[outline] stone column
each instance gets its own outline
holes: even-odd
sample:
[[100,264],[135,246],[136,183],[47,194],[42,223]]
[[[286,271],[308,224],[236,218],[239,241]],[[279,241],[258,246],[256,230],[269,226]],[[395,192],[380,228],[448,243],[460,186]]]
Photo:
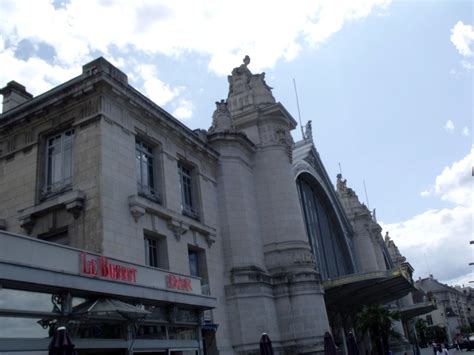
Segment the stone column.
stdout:
[[229,327],[234,352],[243,354],[257,350],[260,335],[264,332],[270,334],[275,347],[279,347],[279,327],[273,295],[271,279],[265,267],[263,248],[256,197],[256,193],[253,170],[256,147],[244,134],[238,132],[234,129],[225,101],[216,102],[217,108],[213,116],[213,124],[209,131],[208,142],[219,154],[219,161],[217,174],[218,208],[220,227],[220,234],[224,250],[226,281],[225,288],[227,312],[231,323]]
[[[315,269],[314,259],[305,230],[303,217],[292,169],[292,156],[293,142],[290,131],[296,127],[296,122],[281,104],[277,103],[264,79],[266,73],[252,74],[248,68],[251,59],[246,57],[242,65],[234,69],[229,77],[229,94],[227,99],[233,128],[242,133],[255,145],[255,151],[252,169],[254,178],[256,211],[264,257],[264,266],[268,272],[271,288],[261,289],[261,293],[270,291],[276,311],[279,334],[277,338],[269,331],[270,338],[283,348],[285,353],[309,353],[323,350],[324,334],[329,328],[323,293],[319,276]],[[258,343],[259,333],[253,340]]]
[[[295,126],[291,118],[279,103],[244,116],[240,115],[234,117],[234,123],[237,129],[241,128],[252,139],[256,146],[254,170],[257,205],[264,250],[266,268],[272,276],[275,300],[281,337],[280,341],[285,351],[299,353],[315,351],[322,345],[324,332],[329,328],[322,288],[320,283],[319,276],[316,272],[314,259],[304,227],[303,217],[291,164],[292,141],[290,131]],[[248,119],[255,118],[251,126]]]

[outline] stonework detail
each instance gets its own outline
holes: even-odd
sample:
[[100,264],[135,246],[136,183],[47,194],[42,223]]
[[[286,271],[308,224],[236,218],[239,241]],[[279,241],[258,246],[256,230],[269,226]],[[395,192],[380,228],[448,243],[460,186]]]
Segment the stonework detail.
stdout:
[[222,100],[215,103],[216,105],[216,109],[213,114],[213,118],[212,125],[208,132],[210,134],[217,133],[230,132],[234,132],[236,131],[233,125],[231,116],[227,106],[227,101]]
[[184,235],[189,229],[180,221],[170,220],[167,225],[169,230],[170,230],[178,242],[179,241],[180,241],[182,235]]
[[390,254],[391,258],[394,262],[396,265],[400,265],[405,262],[406,262],[406,259],[400,252],[394,241],[390,238],[388,230],[385,235],[384,240],[386,246]]
[[243,64],[233,69],[232,75],[228,76],[229,88],[228,101],[230,112],[234,113],[251,108],[256,108],[267,105],[272,104],[276,102],[271,91],[272,88],[267,85],[265,81],[265,73],[257,74],[252,74],[248,67],[251,59],[247,56],[243,59]]
[[296,266],[314,266],[315,260],[313,253],[310,250],[292,249],[287,250],[271,252],[266,255],[266,264],[269,270],[280,268]]
[[[346,277],[356,269],[362,272],[377,271],[392,264],[385,251],[399,264],[405,261],[388,235],[383,241],[380,227],[340,173],[334,190],[313,143],[312,122],[308,121],[304,128],[303,141],[295,143],[290,133],[298,124],[284,106],[276,101],[265,79],[265,73],[253,74],[249,69],[250,59],[247,55],[228,77],[229,89],[227,100],[216,101],[210,130],[191,130],[130,86],[125,75],[102,58],[85,65],[82,75],[42,95],[40,99],[25,97],[28,101],[24,108],[0,114],[0,229],[41,238],[60,235],[70,246],[134,264],[146,271],[146,280],[164,279],[159,273],[175,273],[193,283],[193,295],[178,289],[158,288],[144,304],[160,307],[163,317],[172,323],[193,322],[197,335],[200,330],[194,312],[207,312],[202,326],[219,328],[213,340],[198,342],[204,346],[214,344],[207,353],[228,355],[239,354],[257,354],[259,335],[267,331],[274,342],[276,354],[314,354],[323,352],[323,334],[336,326],[328,321],[333,310],[325,303],[329,296],[328,278]],[[71,184],[53,194],[41,195],[41,178],[44,174],[48,146],[44,144],[56,130],[66,126],[74,129],[74,140],[67,149],[72,152],[68,165],[72,172]],[[328,275],[318,263],[324,257],[342,262],[334,266],[335,272]],[[326,229],[304,220],[308,212],[320,211],[324,214],[313,215],[312,220],[325,218]],[[307,197],[314,197],[316,189],[323,191],[311,206],[300,203]],[[300,178],[309,184],[305,196],[297,177],[300,172],[308,172]],[[183,206],[200,211],[199,216],[183,214]],[[138,303],[147,296],[137,293],[131,297]],[[326,239],[311,237],[317,232]],[[179,164],[189,161],[189,169]],[[177,343],[185,339],[172,339]]]
[[303,139],[306,140],[311,141],[313,140],[312,131],[312,122],[310,119],[305,126],[304,132],[303,135]]

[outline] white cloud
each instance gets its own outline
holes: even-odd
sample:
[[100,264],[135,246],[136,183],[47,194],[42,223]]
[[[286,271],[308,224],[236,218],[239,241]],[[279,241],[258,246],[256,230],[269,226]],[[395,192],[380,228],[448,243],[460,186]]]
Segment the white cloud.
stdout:
[[434,189],[435,194],[441,197],[441,199],[457,205],[468,206],[472,206],[473,196],[473,181],[471,174],[474,158],[474,148],[471,148],[471,152],[461,160],[454,163],[449,167],[445,167],[441,174],[436,177]]
[[180,99],[178,102],[178,107],[171,114],[179,119],[180,119],[184,120],[189,119],[192,117],[194,106],[191,101],[184,99]]
[[[148,54],[163,54],[169,56],[178,56],[190,51],[210,56],[209,68],[216,73],[225,74],[240,62],[245,54],[249,54],[254,60],[252,67],[255,71],[271,67],[280,59],[291,60],[296,57],[304,44],[318,45],[324,42],[347,22],[361,19],[387,6],[391,0],[343,0],[335,2],[328,0],[303,0],[296,6],[290,2],[283,2],[242,0],[233,4],[216,0],[207,1],[199,0],[190,2],[157,0],[139,0],[131,2],[126,0],[104,1],[96,0],[87,2],[87,7],[82,0],[72,0],[62,8],[56,10],[49,0],[38,0],[33,2],[25,0],[3,0],[0,18],[0,31],[11,43],[16,44],[25,39],[35,42],[47,42],[57,51],[57,64],[72,66],[83,64],[94,51],[99,51],[108,57],[112,47],[133,55],[137,53]],[[271,17],[265,15],[271,7]]]
[[64,67],[60,65],[55,65],[48,63],[42,59],[38,58],[31,58],[27,60],[20,60],[14,57],[14,53],[12,49],[7,49],[0,52],[0,67],[5,69],[0,70],[0,83],[2,83],[2,87],[9,81],[14,80],[24,85],[29,92],[35,95],[46,91],[53,86],[75,77],[81,73],[81,66],[73,67]]
[[470,134],[469,128],[468,127],[464,127],[462,131],[462,134],[465,136],[469,136]]
[[455,26],[451,30],[451,34],[450,39],[451,41],[458,51],[460,55],[464,57],[461,61],[461,65],[464,69],[469,70],[474,70],[474,63],[471,58],[474,54],[472,47],[474,40],[474,29],[472,25],[468,25],[463,23],[462,21],[458,21]]
[[429,190],[425,190],[421,192],[420,195],[420,196],[425,197],[430,195],[431,194]]
[[143,88],[145,95],[160,106],[165,105],[178,96],[182,92],[184,88],[173,88],[168,85],[157,78],[157,72],[155,67],[151,65],[139,65],[135,67],[135,72],[143,81]]
[[453,132],[455,127],[453,122],[452,120],[448,120],[445,124],[444,129],[445,127],[445,130],[449,132]]
[[474,40],[474,28],[470,25],[465,25],[462,21],[458,21],[455,26],[451,30],[451,34],[450,39],[460,54],[467,57],[471,56],[474,54],[471,48],[471,44]]
[[474,63],[472,63],[467,60],[462,60],[461,63],[462,67],[468,70],[470,70],[474,69]]
[[464,280],[471,271],[468,263],[472,261],[472,255],[469,244],[469,240],[473,239],[473,215],[472,211],[473,187],[471,173],[474,156],[474,147],[472,147],[470,153],[462,159],[445,168],[436,178],[433,189],[427,192],[453,204],[453,208],[433,209],[426,211],[407,220],[390,224],[382,224],[383,229],[390,232],[390,235],[415,269],[415,274],[426,277],[430,272],[439,280],[452,283]]

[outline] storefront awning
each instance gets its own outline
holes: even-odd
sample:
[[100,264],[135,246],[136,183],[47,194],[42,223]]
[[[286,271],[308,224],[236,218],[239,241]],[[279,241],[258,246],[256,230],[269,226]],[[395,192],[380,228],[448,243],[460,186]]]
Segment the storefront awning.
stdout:
[[323,282],[325,293],[325,299],[327,307],[336,311],[347,310],[356,310],[362,306],[373,304],[383,304],[400,298],[415,290],[409,275],[409,274],[399,267],[390,270],[348,275],[341,277],[327,280]]
[[432,302],[422,302],[424,303],[419,303],[411,305],[405,306],[403,306],[398,309],[400,313],[401,319],[405,321],[415,317],[418,316],[428,313],[436,309],[436,305]]
[[85,316],[91,318],[122,319],[127,320],[133,320],[142,319],[152,313],[148,311],[118,300],[107,298],[100,298],[94,301],[88,301],[78,305],[73,308],[72,316]]

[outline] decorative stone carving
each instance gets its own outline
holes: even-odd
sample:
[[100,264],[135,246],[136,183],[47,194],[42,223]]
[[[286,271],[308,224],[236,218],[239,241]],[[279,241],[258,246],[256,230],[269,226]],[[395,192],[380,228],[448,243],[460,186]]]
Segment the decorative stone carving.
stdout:
[[84,200],[82,199],[80,200],[74,200],[66,204],[66,210],[73,215],[74,219],[77,219],[80,215],[82,211],[84,208]]
[[392,260],[393,260],[396,265],[399,265],[405,262],[406,262],[406,258],[401,254],[398,248],[394,242],[390,237],[388,231],[387,231],[384,238],[384,242],[388,250]]
[[290,249],[285,251],[275,252],[269,253],[266,257],[266,264],[269,269],[290,267],[293,266],[309,266],[314,267],[315,262],[315,258],[312,252],[308,250],[302,249]]
[[33,228],[35,224],[35,223],[34,219],[30,216],[28,216],[20,220],[20,226],[28,233],[26,234],[31,234]]
[[[347,179],[342,180],[342,174],[337,174],[337,176],[336,189],[338,193],[346,193],[350,196],[355,196],[355,192],[350,188],[347,187]],[[365,208],[368,211],[367,207],[362,203],[362,204]]]
[[312,122],[313,121],[309,120],[306,125],[304,131],[303,139],[306,140],[312,141],[313,140],[312,133]]
[[229,108],[231,113],[242,110],[249,107],[258,107],[262,105],[274,104],[276,102],[271,92],[272,88],[267,85],[265,81],[265,73],[257,74],[252,74],[248,68],[248,64],[250,63],[250,58],[247,55],[243,60],[243,64],[237,67],[232,70],[232,75],[228,76],[229,88],[228,100],[229,104]]
[[170,220],[167,225],[169,229],[173,234],[178,242],[179,241],[180,241],[182,235],[184,235],[188,230],[188,228],[186,228],[182,221]]
[[146,211],[144,207],[136,205],[131,205],[130,207],[129,205],[130,211],[130,212],[136,223],[137,223],[140,218],[145,215]]
[[206,236],[205,234],[205,239],[207,244],[210,249],[212,245],[213,244],[215,243],[215,235],[207,234]]
[[228,132],[235,132],[235,129],[233,125],[231,116],[227,106],[227,103],[224,99],[215,103],[216,105],[216,109],[213,114],[213,120],[211,128],[209,130],[209,134],[215,133]]
[[311,154],[310,154],[304,158],[304,159],[312,168],[316,170],[318,165],[315,157]]

